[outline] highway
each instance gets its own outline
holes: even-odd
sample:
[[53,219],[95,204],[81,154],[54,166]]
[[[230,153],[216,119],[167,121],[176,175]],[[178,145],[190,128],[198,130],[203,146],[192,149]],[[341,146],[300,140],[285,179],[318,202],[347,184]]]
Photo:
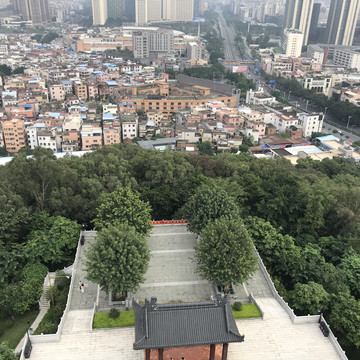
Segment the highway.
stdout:
[[240,55],[235,41],[236,34],[233,28],[227,25],[226,20],[224,19],[222,14],[220,12],[219,21],[219,28],[220,26],[221,35],[224,39],[225,45],[225,59],[227,60],[231,60],[240,59]]

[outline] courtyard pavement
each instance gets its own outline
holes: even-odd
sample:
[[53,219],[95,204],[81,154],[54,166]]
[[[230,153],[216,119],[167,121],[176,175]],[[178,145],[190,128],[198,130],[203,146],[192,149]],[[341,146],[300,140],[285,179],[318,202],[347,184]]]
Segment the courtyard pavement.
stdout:
[[173,301],[191,301],[211,299],[215,295],[213,287],[208,281],[202,279],[200,275],[193,273],[196,265],[192,259],[195,253],[194,246],[196,243],[196,235],[188,232],[186,225],[162,225],[160,226],[154,226],[151,235],[148,239],[148,242],[151,253],[150,265],[145,277],[145,282],[140,285],[140,289],[134,294],[135,299],[142,301],[146,298],[150,299],[152,296],[156,296],[159,303]]
[[[245,335],[245,342],[237,344],[230,344],[229,349],[228,360],[314,360],[326,358],[328,360],[339,359],[330,341],[322,335],[317,323],[293,324],[284,310],[272,296],[267,283],[260,269],[245,285],[237,287],[236,292],[242,296],[252,292],[265,315],[265,320],[260,318],[235,320],[240,333]],[[139,360],[144,358],[143,351],[133,351],[134,327],[97,330],[90,332],[91,312],[96,296],[97,286],[86,280],[86,275],[83,269],[84,252],[94,239],[94,233],[87,233],[85,245],[81,249],[80,259],[76,273],[75,284],[71,302],[71,310],[68,314],[60,341],[49,343],[34,343],[31,358],[35,360],[81,360],[85,359],[102,360]],[[195,235],[188,233],[185,225],[163,225],[154,227],[149,243],[152,254],[149,269],[146,275],[146,280],[135,295],[138,300],[142,300],[146,297],[157,296],[159,301],[181,300],[186,301],[192,300],[209,299],[213,293],[213,287],[193,272],[195,265],[191,260],[196,239]],[[81,294],[77,286],[80,279],[85,283],[85,294]],[[106,294],[101,293],[100,300],[104,307],[107,303]]]

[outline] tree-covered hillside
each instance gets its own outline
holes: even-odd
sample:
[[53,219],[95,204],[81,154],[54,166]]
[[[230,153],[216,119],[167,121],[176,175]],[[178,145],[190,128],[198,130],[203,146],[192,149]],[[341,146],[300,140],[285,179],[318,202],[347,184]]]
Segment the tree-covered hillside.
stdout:
[[318,162],[303,158],[295,168],[285,159],[266,160],[253,158],[246,154],[237,155],[225,154],[214,157],[180,153],[147,151],[132,145],[114,145],[97,150],[80,158],[74,157],[56,160],[50,151],[38,148],[33,157],[28,159],[22,153],[0,170],[0,294],[7,294],[3,290],[15,282],[21,283],[23,274],[20,270],[30,263],[44,265],[53,270],[71,263],[81,223],[90,230],[99,219],[98,209],[107,195],[124,187],[138,194],[139,198],[150,205],[153,219],[169,219],[181,217],[189,206],[184,206],[192,196],[206,187],[216,189],[218,194],[235,204],[237,209],[234,215],[241,218],[260,253],[279,290],[298,314],[315,313],[320,308],[344,344],[360,348],[360,167],[350,160],[337,158]]

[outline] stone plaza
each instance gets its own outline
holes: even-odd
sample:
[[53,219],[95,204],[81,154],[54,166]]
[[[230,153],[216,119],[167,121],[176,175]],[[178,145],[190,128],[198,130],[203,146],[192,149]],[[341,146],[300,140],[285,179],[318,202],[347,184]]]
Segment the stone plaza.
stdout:
[[[237,286],[235,290],[241,300],[246,299],[251,292],[265,316],[261,318],[235,320],[240,333],[245,335],[245,342],[229,345],[228,360],[288,360],[296,359],[303,360],[324,358],[331,360],[340,358],[329,339],[323,336],[317,323],[309,322],[294,324],[280,304],[273,296],[263,273],[260,268],[246,284]],[[86,275],[83,269],[84,253],[94,239],[94,232],[87,232],[85,236],[85,246],[81,251],[75,279],[75,284],[80,280],[84,280],[86,291],[83,295],[75,285],[72,295],[70,310],[67,316],[60,342],[34,343],[31,358],[35,360],[76,360],[88,359],[101,360],[137,360],[144,359],[144,352],[133,350],[135,331],[133,327],[108,329],[91,329],[92,311],[97,292],[97,286],[86,280]],[[187,231],[186,225],[156,225],[148,241],[151,252],[150,264],[145,281],[134,295],[137,300],[141,301],[152,296],[157,296],[159,302],[201,300],[210,299],[214,294],[214,287],[194,272],[195,264],[192,260],[197,237]],[[100,292],[99,306],[107,307],[108,298],[105,293]]]

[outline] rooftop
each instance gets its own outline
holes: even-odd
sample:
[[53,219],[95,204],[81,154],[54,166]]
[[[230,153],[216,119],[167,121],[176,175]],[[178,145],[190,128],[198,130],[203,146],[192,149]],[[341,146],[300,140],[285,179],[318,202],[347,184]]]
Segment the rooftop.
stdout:
[[146,349],[204,345],[213,344],[240,342],[244,341],[244,337],[239,334],[231,309],[226,297],[219,294],[216,301],[195,302],[171,304],[157,304],[157,299],[153,298],[144,305],[140,305],[135,302],[133,304],[135,312],[135,342],[133,346],[135,350]]

